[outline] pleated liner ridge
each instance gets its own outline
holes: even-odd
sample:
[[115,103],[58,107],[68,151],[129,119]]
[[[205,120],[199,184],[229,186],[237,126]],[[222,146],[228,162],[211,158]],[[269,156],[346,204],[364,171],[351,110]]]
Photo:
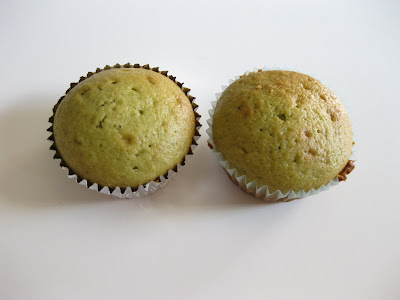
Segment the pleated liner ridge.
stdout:
[[[214,111],[218,101],[224,91],[228,86],[224,85],[222,88],[222,92],[216,94],[216,101],[211,102],[213,108],[209,110],[209,118],[207,121],[208,126],[207,133],[209,137],[208,142],[209,147],[216,156],[219,162],[228,175],[228,177],[244,191],[256,197],[264,200],[267,202],[286,202],[317,194],[328,189],[333,186],[337,185],[339,183],[339,179],[335,178],[326,185],[322,185],[321,187],[307,191],[302,190],[298,191],[291,190],[285,193],[279,190],[277,190],[271,193],[267,185],[260,186],[256,181],[249,181],[245,175],[241,175],[236,168],[231,167],[230,163],[226,160],[221,152],[219,152],[214,143],[212,127]],[[268,68],[259,69],[255,67],[253,71],[248,71],[243,75],[237,76],[233,79],[229,80],[229,84],[231,84],[235,81],[253,72],[259,72],[269,70]]]
[[[176,80],[176,76],[168,75],[168,71],[159,71],[158,67],[151,68],[148,64],[142,66],[138,64],[131,65],[129,62],[123,65],[117,64],[113,66],[106,65],[103,69],[97,68],[95,72],[89,72],[86,77],[82,76],[79,81],[75,83],[71,83],[64,96],[61,97],[53,108],[53,114],[49,119],[51,126],[47,129],[51,134],[48,140],[52,143],[49,149],[55,151],[53,158],[60,161],[60,166],[68,172],[68,177],[74,179],[78,183],[90,189],[106,194],[124,198],[133,198],[143,196],[152,193],[165,185],[169,179],[175,176],[180,169],[193,154],[194,149],[198,146],[197,142],[200,137],[199,129],[202,127],[199,121],[201,116],[197,113],[198,105],[194,102],[195,97],[189,95],[190,89],[183,86],[183,83]],[[58,150],[54,137],[53,127],[54,121],[54,117],[58,107],[63,100],[66,94],[79,83],[95,74],[113,68],[141,68],[157,72],[173,81],[187,96],[191,103],[195,116],[196,124],[194,137],[192,139],[192,143],[187,154],[184,157],[181,162],[161,176],[143,185],[139,185],[137,188],[130,187],[124,188],[116,187],[114,188],[100,185],[94,182],[89,181],[75,173],[62,158]]]

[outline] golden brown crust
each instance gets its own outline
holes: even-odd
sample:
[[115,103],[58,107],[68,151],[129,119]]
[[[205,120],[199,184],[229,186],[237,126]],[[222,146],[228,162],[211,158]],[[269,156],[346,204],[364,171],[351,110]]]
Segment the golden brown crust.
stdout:
[[337,178],[338,176],[339,181],[345,181],[347,179],[347,175],[348,175],[354,170],[355,166],[355,161],[353,160],[349,160],[346,165],[338,175]]

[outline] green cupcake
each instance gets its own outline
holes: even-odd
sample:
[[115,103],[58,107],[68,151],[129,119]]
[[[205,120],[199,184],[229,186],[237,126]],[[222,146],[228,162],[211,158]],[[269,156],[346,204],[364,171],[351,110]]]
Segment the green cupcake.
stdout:
[[249,74],[235,81],[223,92],[216,105],[212,121],[212,134],[215,151],[221,153],[224,161],[228,163],[230,169],[235,169],[237,174],[231,179],[246,175],[246,183],[255,182],[258,189],[264,186],[268,187],[269,194],[279,191],[286,196],[290,191],[298,197],[303,196],[311,190],[315,190],[327,185],[338,177],[343,179],[352,167],[349,159],[352,152],[353,136],[350,120],[340,100],[325,86],[317,80],[307,75],[290,71],[262,71]]
[[169,170],[176,170],[177,166],[184,163],[185,156],[191,153],[191,147],[196,144],[195,138],[199,134],[195,126],[198,126],[197,115],[194,110],[197,106],[192,102],[194,98],[188,95],[189,89],[183,88],[181,83],[175,81],[174,76],[167,77],[167,72],[158,72],[158,69],[151,69],[147,66],[142,67],[127,65],[123,66],[117,65],[113,68],[107,67],[94,73],[90,73],[77,84],[73,84],[55,108],[52,131],[54,132],[54,147],[67,168],[81,179],[85,179],[90,184],[97,183],[100,189],[105,186],[113,190],[118,186],[123,191],[129,187],[133,192],[140,186],[159,181],[161,176],[166,176]]

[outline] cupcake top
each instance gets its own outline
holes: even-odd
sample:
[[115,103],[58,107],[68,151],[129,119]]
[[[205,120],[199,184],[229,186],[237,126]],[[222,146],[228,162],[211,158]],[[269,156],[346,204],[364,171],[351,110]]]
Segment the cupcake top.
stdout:
[[141,68],[112,68],[95,74],[84,80],[68,91],[56,110],[53,127],[55,144],[62,158],[70,169],[81,177],[93,183],[113,188],[118,186],[122,188],[130,187],[135,188],[165,174],[183,161],[191,146],[196,124],[194,112],[190,101],[187,96],[175,82],[157,72]]
[[325,86],[316,79],[300,73],[289,71],[261,71],[244,76],[230,85],[222,94],[215,108],[212,130],[215,147],[229,163],[231,168],[236,168],[240,176],[246,174],[247,182],[256,181],[258,187],[268,185],[270,193],[279,190],[283,192],[316,189],[329,183],[344,169],[352,152],[353,136],[350,120],[340,100]]

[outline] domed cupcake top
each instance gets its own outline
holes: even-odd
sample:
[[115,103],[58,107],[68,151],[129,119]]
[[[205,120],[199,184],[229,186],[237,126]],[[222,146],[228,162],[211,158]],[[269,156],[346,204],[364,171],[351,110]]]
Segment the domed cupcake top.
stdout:
[[271,193],[277,190],[287,193],[290,189],[296,191],[315,189],[327,184],[336,177],[346,165],[352,152],[353,136],[350,120],[341,102],[328,88],[312,77],[292,71],[263,71],[249,74],[232,83],[222,94],[216,106],[213,118],[213,138],[216,148],[229,163],[231,168],[236,168],[240,175],[246,175],[247,182],[256,181],[259,187],[266,185]]
[[57,149],[68,167],[81,177],[102,186],[115,187],[135,187],[153,180],[167,172],[181,162],[189,151],[195,131],[196,122],[192,105],[187,96],[175,82],[160,73],[141,68],[112,68],[95,74],[77,84],[66,95],[58,107],[54,117],[54,138]]

